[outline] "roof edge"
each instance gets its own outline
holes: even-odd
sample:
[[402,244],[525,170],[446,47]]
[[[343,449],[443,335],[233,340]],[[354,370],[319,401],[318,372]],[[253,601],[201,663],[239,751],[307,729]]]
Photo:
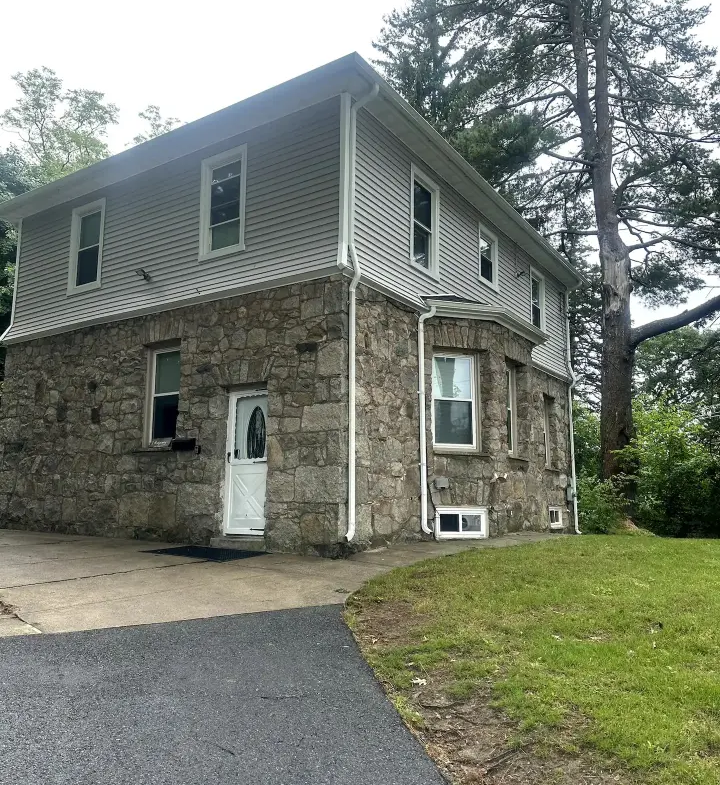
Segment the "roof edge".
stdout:
[[494,322],[512,331],[531,342],[535,347],[547,341],[549,337],[547,333],[520,319],[506,309],[498,306],[489,306],[478,304],[462,303],[426,298],[435,309],[435,316],[441,317],[469,319]]

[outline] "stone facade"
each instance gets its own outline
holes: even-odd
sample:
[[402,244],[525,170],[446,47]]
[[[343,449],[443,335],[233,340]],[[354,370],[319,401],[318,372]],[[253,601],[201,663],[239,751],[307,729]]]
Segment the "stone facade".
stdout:
[[[531,342],[497,324],[483,321],[433,318],[426,321],[425,334],[429,519],[432,523],[435,506],[488,506],[490,536],[523,530],[545,530],[549,528],[548,506],[561,506],[566,529],[571,520],[565,499],[570,470],[567,383],[531,366]],[[374,542],[410,535],[419,536],[419,478],[417,313],[362,286],[358,308],[359,339],[358,350],[358,533]],[[478,451],[444,453],[432,447],[432,356],[434,351],[466,352],[477,357],[480,405],[480,443]],[[505,369],[508,363],[515,367],[516,381],[517,446],[515,458],[508,454],[506,415],[507,390]],[[543,422],[545,398],[550,406],[550,467],[546,466]],[[447,478],[450,486],[438,491],[434,482],[437,477]]]
[[[8,347],[5,384],[0,411],[2,466],[0,473],[0,514],[6,526],[87,534],[202,542],[221,533],[229,390],[267,386],[268,397],[267,545],[274,550],[318,552],[341,539],[346,523],[347,423],[347,281],[339,278],[299,284],[92,327]],[[181,356],[181,384],[177,434],[196,438],[201,453],[142,449],[149,349],[179,340]]]
[[[266,506],[267,549],[333,555],[346,551],[348,407],[347,279],[337,276],[73,331],[8,347],[5,382],[0,412],[0,525],[44,530],[205,543],[222,532],[229,391],[265,387],[268,393],[268,468]],[[531,367],[529,342],[495,323],[434,318],[426,322],[426,367],[429,491],[433,505],[489,506],[491,534],[548,527],[547,505],[564,506],[569,467],[567,384]],[[405,537],[419,537],[419,446],[417,313],[362,285],[358,290],[357,395],[357,534],[353,549]],[[477,452],[443,454],[433,449],[431,429],[431,360],[434,348],[474,353],[480,369],[481,447]],[[196,437],[200,453],[142,447],[150,350],[172,342],[179,342],[182,371],[177,436]],[[508,456],[505,420],[505,363],[517,367],[518,457]],[[542,427],[544,396],[552,403],[552,466],[546,469]],[[449,488],[436,490],[435,477],[448,477]]]

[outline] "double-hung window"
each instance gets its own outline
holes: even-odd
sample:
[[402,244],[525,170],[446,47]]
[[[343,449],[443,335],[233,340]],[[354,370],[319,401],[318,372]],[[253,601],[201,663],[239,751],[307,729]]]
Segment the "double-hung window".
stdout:
[[247,146],[243,145],[202,161],[201,182],[200,246],[199,256],[201,260],[244,250],[245,208]]
[[531,270],[530,280],[531,284],[531,320],[533,325],[539,329],[545,330],[545,282],[543,277],[534,271]]
[[411,262],[437,278],[438,272],[438,261],[439,247],[438,238],[439,216],[439,190],[436,185],[413,166],[412,171],[411,216]]
[[479,227],[479,277],[482,282],[496,289],[498,288],[498,241],[496,236],[480,224]]
[[508,451],[511,455],[515,454],[517,447],[517,428],[516,405],[516,371],[514,367],[508,366],[506,370],[507,401],[506,408],[506,419],[507,433]]
[[435,355],[433,359],[433,415],[434,445],[441,448],[458,449],[476,449],[478,444],[476,378],[474,357],[470,355],[451,355]]
[[147,431],[147,443],[151,446],[160,446],[169,444],[176,434],[176,424],[178,413],[180,382],[180,349],[176,346],[171,348],[155,349],[150,353],[149,396]]
[[93,203],[76,208],[72,211],[71,236],[71,244],[68,285],[68,293],[84,291],[100,287],[105,210],[105,199],[101,199]]

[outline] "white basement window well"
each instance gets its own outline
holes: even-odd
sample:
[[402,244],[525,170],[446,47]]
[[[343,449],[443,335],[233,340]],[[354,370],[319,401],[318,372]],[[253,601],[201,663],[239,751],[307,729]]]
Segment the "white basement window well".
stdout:
[[105,208],[105,198],[74,209],[72,213],[68,289],[68,294],[81,292],[99,288],[101,284],[101,277]]
[[549,521],[551,529],[562,529],[564,525],[563,523],[562,508],[560,507],[549,507]]
[[244,250],[247,155],[247,145],[242,145],[202,161],[201,176],[200,220],[200,237],[199,260],[211,259]]
[[410,262],[436,279],[439,275],[439,188],[432,181],[413,166],[411,166],[411,187],[410,204],[411,208],[410,243]]
[[545,278],[534,270],[531,270],[530,276],[531,288],[531,300],[530,304],[531,316],[532,325],[541,330],[545,330]]
[[149,372],[148,408],[146,420],[146,444],[151,447],[167,446],[176,435],[180,385],[180,351],[178,346],[167,348],[151,350],[149,361],[150,365]]
[[437,539],[478,538],[488,538],[488,515],[487,508],[482,507],[472,508],[446,507],[437,507],[435,521],[435,535]]
[[481,224],[479,226],[479,277],[481,282],[496,290],[499,290],[498,277],[498,238]]
[[477,410],[477,389],[475,363],[475,358],[471,355],[435,354],[433,358],[432,380],[433,384],[433,441],[436,448],[461,451],[476,450],[478,445]]

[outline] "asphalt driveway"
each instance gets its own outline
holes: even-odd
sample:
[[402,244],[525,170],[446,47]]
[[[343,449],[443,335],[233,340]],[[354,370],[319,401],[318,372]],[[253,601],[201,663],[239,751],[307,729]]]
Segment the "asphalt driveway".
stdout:
[[0,640],[0,779],[1,785],[134,785],[145,782],[162,785],[247,785],[438,785],[445,782],[417,742],[405,728],[362,659],[336,605],[161,624],[60,634],[13,637]]

